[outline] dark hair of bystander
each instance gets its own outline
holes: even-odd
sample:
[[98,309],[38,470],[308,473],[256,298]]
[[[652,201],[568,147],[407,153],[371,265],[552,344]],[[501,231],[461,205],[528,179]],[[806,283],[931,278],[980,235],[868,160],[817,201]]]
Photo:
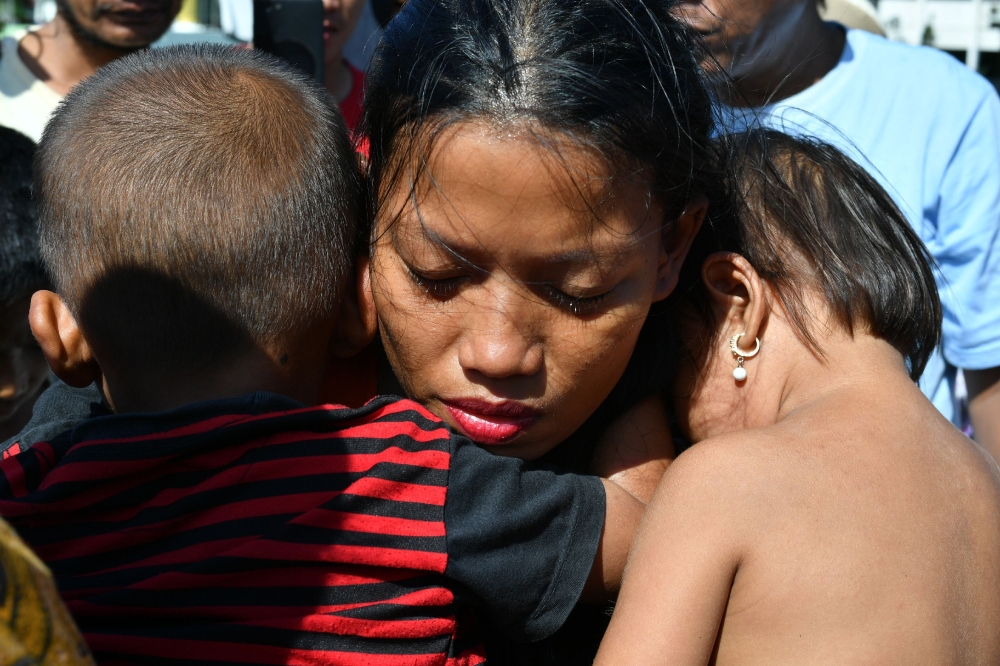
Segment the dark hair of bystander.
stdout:
[[37,227],[38,221],[35,205],[32,199],[32,180],[31,167],[35,146],[31,139],[9,128],[0,127],[0,237],[0,308],[8,307],[17,302],[30,298],[34,291],[48,288],[49,283],[40,258]]

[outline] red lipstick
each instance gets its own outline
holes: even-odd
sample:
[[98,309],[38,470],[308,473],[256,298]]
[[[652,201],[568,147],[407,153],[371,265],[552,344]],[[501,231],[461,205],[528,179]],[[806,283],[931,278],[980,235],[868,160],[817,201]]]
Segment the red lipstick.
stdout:
[[534,424],[540,415],[539,411],[518,402],[508,401],[497,403],[474,399],[457,399],[443,402],[445,406],[459,430],[464,434],[478,443],[491,446],[507,444]]

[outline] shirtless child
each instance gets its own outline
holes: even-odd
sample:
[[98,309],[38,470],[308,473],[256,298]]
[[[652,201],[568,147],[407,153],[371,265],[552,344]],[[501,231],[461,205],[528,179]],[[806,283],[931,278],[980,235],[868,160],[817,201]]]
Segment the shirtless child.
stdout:
[[[617,609],[596,664],[826,665],[1000,664],[1000,470],[984,452],[941,417],[914,384],[939,336],[941,312],[925,250],[884,191],[862,170],[831,147],[759,130],[736,138],[730,170],[743,203],[739,254],[718,253],[703,263],[704,307],[681,333],[695,360],[675,385],[682,431],[699,443],[670,466],[653,499],[633,547]],[[714,322],[708,335],[695,322]]]

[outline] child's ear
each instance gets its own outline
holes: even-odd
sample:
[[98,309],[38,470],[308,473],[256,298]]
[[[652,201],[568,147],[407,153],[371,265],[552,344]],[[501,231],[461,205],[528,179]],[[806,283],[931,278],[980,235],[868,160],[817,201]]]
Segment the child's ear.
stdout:
[[334,355],[343,358],[354,356],[370,344],[377,333],[377,321],[371,287],[369,269],[369,259],[365,257],[358,261],[354,291],[345,293],[337,321],[332,347]]
[[700,229],[708,210],[708,199],[703,195],[698,195],[689,202],[673,225],[664,232],[658,270],[654,301],[662,300],[668,297],[677,286],[681,268],[694,240]]
[[710,255],[703,264],[702,279],[716,312],[716,321],[727,322],[726,326],[741,329],[725,332],[727,337],[739,333],[744,333],[749,345],[748,349],[752,349],[754,339],[760,336],[769,312],[768,296],[763,282],[756,271],[745,258],[738,254],[730,252],[720,252]]
[[50,291],[38,291],[32,297],[29,314],[30,327],[53,373],[66,384],[76,387],[85,387],[102,380],[102,372],[70,309],[58,295]]

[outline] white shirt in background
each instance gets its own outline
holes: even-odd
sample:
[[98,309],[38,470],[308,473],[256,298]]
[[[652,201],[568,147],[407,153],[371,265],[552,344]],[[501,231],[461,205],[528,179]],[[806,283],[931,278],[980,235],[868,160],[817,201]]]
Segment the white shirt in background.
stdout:
[[4,38],[0,44],[0,125],[12,128],[24,134],[36,142],[40,140],[44,128],[48,120],[60,102],[62,97],[34,75],[23,62],[18,54],[18,43],[28,31],[22,31]]

